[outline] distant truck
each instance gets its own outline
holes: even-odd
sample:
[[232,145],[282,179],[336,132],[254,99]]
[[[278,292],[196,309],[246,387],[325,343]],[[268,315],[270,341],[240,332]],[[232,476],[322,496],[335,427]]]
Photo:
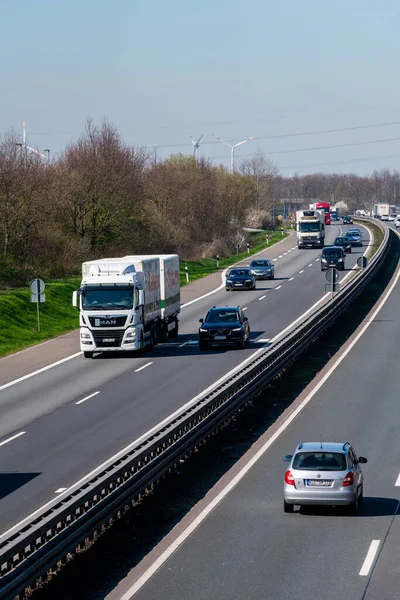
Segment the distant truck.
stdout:
[[325,215],[325,223],[326,225],[330,225],[331,221],[330,216],[330,203],[325,202],[321,202],[319,203],[315,203],[315,209],[318,210],[323,210],[323,211]]
[[135,351],[139,353],[167,337],[178,337],[178,317],[180,310],[180,276],[178,255],[138,255],[118,258],[108,258],[82,263],[82,279],[80,289],[73,293],[73,305],[80,308],[80,345],[86,359],[92,358],[95,352],[112,352]]
[[297,244],[299,249],[306,248],[324,248],[325,232],[325,213],[321,210],[301,210],[296,212],[296,220]]
[[381,220],[388,221],[389,219],[390,213],[390,209],[389,204],[375,204],[374,207],[374,216],[381,219]]
[[335,207],[330,209],[330,220],[333,221],[339,221],[340,213],[338,208]]

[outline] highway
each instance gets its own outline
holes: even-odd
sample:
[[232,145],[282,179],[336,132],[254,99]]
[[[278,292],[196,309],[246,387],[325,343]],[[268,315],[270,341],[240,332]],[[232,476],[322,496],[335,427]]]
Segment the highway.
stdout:
[[[273,339],[325,295],[324,289],[325,279],[320,267],[318,250],[297,250],[293,235],[286,243],[266,251],[266,255],[275,260],[276,280],[257,283],[257,291],[227,292],[223,289],[184,308],[181,314],[180,335],[177,342],[161,345],[140,358],[117,356],[112,358],[101,355],[90,361],[79,356],[44,372],[3,389],[0,393],[0,476],[1,480],[0,507],[0,535],[44,504],[61,495],[73,484],[152,428]],[[243,350],[215,350],[200,353],[197,344],[198,318],[203,317],[211,305],[240,304],[248,316],[252,331],[250,348]],[[363,249],[356,248],[346,259],[347,277]],[[331,243],[344,227],[333,225],[327,228],[327,243]],[[368,243],[368,232],[364,229],[364,244]]]
[[[225,479],[225,493],[221,485],[197,508],[163,541],[143,567],[139,565],[119,587],[107,596],[107,600],[130,600],[135,591],[134,600],[165,600],[217,598],[221,599],[322,600],[399,600],[400,507],[400,405],[397,384],[400,325],[398,317],[400,298],[400,283],[396,281],[386,303],[359,326],[364,335],[354,334],[340,352],[341,361],[336,356],[298,398],[296,404],[300,411],[295,418],[288,412],[262,437]],[[318,441],[321,433],[326,441],[351,441],[358,454],[369,458],[364,466],[364,501],[357,516],[345,516],[338,509],[308,507],[289,515],[283,512],[282,482],[286,466],[282,456],[293,452],[300,441]],[[243,476],[229,492],[229,486],[239,471]],[[189,528],[199,518],[199,527]]]

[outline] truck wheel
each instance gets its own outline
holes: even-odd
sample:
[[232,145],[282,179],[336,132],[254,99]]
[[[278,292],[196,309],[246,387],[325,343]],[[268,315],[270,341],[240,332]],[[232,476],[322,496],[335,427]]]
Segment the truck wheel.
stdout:
[[94,355],[94,352],[90,351],[84,351],[84,356],[85,358],[89,358],[92,359]]

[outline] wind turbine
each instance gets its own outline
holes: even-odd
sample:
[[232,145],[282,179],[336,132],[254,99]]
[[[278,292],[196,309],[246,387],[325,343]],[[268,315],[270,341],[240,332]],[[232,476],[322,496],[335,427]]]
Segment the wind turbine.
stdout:
[[195,159],[198,160],[199,156],[199,143],[203,136],[203,134],[202,134],[199,139],[195,142],[192,136],[193,135],[189,135],[190,138],[193,146],[193,154]]
[[216,138],[217,140],[231,148],[231,172],[233,175],[234,171],[234,158],[235,148],[253,139],[254,136],[251,137],[238,143],[233,145],[225,141],[221,138],[213,134]]
[[50,155],[50,151],[51,150],[47,149],[44,151],[48,153],[47,156],[43,154],[36,149],[32,147],[27,145],[26,140],[26,125],[24,121],[23,124],[23,128],[22,143],[15,144],[26,151],[30,151],[35,153],[44,159],[48,159],[49,160]]

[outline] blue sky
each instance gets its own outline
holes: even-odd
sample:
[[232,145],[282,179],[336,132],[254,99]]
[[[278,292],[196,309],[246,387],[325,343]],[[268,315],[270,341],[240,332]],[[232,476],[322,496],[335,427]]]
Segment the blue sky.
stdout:
[[[290,172],[352,172],[363,174],[381,168],[398,168],[400,164],[400,81],[398,70],[400,51],[400,2],[396,0],[338,0],[331,2],[324,0],[205,0],[193,2],[180,0],[114,0],[0,0],[0,46],[1,58],[0,132],[14,127],[20,131],[22,122],[26,120],[30,144],[40,148],[49,147],[55,154],[83,131],[86,118],[91,117],[98,122],[105,116],[115,124],[128,142],[159,148],[162,157],[174,152],[191,153],[189,134],[204,135],[200,153],[228,166],[229,148],[215,142],[214,134],[229,140],[241,140],[251,136],[261,138],[237,149],[237,157],[255,152],[259,146],[287,176]],[[355,130],[299,136],[289,135],[363,126]],[[320,146],[343,146],[324,149]]]

